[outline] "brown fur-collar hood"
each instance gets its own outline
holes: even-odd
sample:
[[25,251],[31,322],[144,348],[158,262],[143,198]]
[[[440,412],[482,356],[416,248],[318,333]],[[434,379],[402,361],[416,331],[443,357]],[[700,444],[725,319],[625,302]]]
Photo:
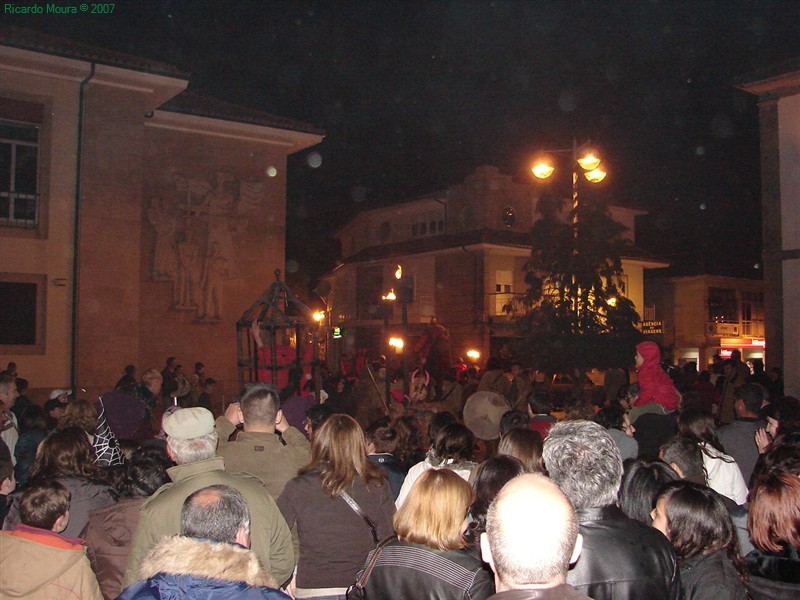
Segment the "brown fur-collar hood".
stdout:
[[231,544],[219,543],[176,535],[164,539],[153,547],[143,562],[140,571],[140,578],[148,579],[160,573],[187,574],[209,578],[244,583],[253,586],[276,587],[274,579],[264,571],[254,553],[247,549]]

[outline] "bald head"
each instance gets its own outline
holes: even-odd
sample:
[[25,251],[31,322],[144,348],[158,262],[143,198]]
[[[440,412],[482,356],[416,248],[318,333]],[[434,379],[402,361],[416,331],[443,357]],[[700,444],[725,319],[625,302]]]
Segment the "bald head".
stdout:
[[545,476],[537,474],[527,474],[516,477],[503,488],[488,511],[486,534],[482,535],[481,544],[484,557],[491,565],[495,573],[498,590],[550,587],[564,583],[578,535],[578,528],[575,513],[569,501],[557,486]]

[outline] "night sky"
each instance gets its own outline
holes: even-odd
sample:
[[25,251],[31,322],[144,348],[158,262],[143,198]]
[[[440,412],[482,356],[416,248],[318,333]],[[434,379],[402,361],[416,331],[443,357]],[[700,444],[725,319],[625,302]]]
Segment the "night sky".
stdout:
[[190,89],[228,101],[312,123],[328,132],[324,143],[290,158],[288,184],[288,257],[313,276],[330,263],[329,233],[361,209],[407,199],[457,183],[481,164],[492,164],[521,181],[529,180],[529,161],[538,149],[569,146],[573,138],[593,140],[602,151],[609,174],[603,193],[617,203],[649,210],[652,215],[640,221],[639,245],[678,264],[704,262],[711,271],[757,276],[761,240],[757,109],[755,98],[733,87],[737,79],[800,53],[800,1],[540,1],[366,2],[121,0],[112,15],[42,16],[1,16],[3,21],[171,63],[192,73]]

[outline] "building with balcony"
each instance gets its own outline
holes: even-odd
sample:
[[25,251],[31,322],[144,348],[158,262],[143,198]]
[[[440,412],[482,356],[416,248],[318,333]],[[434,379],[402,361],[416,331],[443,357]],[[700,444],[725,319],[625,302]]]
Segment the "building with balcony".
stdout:
[[[397,302],[384,302],[380,299],[399,284],[394,276],[398,266],[413,282],[413,300],[408,306],[409,336],[405,346],[412,345],[433,316],[449,330],[451,356],[465,358],[467,349],[477,349],[483,358],[501,354],[503,346],[515,335],[514,316],[523,309],[519,300],[526,290],[524,266],[530,254],[530,229],[541,216],[538,210],[540,195],[533,183],[519,183],[490,166],[483,166],[461,182],[438,193],[361,212],[336,232],[342,248],[342,263],[326,277],[332,290],[327,302],[332,325],[340,327],[341,338],[332,340],[331,358],[364,350],[371,356],[387,352],[387,338],[400,336],[401,309]],[[645,212],[620,206],[610,206],[612,217],[628,228],[624,235],[631,243],[623,260],[625,292],[640,312],[644,304],[643,270],[668,266],[635,246],[635,218]],[[560,217],[567,220],[569,207],[563,206]]]
[[4,26],[0,32],[0,307],[0,357],[17,363],[19,372],[36,388],[85,388],[89,398],[115,384],[125,364],[161,368],[167,355],[177,356],[186,366],[200,360],[230,394],[238,390],[235,323],[244,309],[268,287],[275,268],[284,268],[286,159],[289,154],[321,142],[323,133],[310,125],[232,105],[187,92],[188,76],[173,66],[22,29]]
[[662,333],[656,337],[664,348],[671,350],[673,362],[682,359],[697,363],[699,370],[707,368],[716,353],[727,359],[735,348],[740,350],[744,361],[766,358],[764,286],[762,281],[749,279],[702,274],[689,276],[662,277],[657,274],[647,280],[645,299],[646,305],[645,314],[653,320],[662,321]]

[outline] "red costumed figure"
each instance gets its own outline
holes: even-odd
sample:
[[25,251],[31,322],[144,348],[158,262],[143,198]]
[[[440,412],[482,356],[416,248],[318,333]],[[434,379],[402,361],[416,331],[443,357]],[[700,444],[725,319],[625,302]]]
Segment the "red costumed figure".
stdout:
[[637,406],[653,402],[660,404],[669,413],[677,408],[680,395],[669,376],[661,367],[661,354],[659,346],[650,340],[637,344],[636,362],[638,374],[638,383],[640,387],[640,393],[635,404]]

